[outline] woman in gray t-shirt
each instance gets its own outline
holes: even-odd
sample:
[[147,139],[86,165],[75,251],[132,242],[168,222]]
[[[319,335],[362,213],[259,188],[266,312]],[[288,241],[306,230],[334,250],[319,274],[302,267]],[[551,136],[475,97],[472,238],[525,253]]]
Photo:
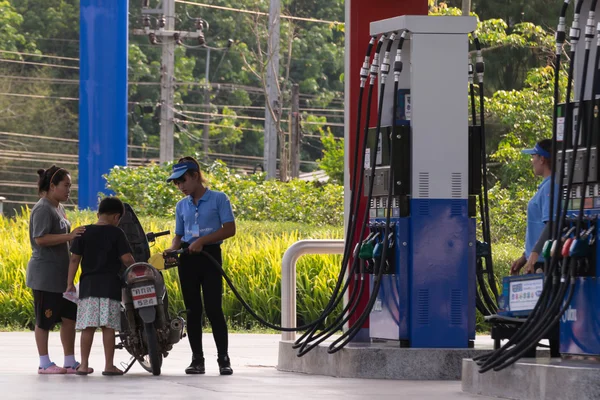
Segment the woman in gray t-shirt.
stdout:
[[[69,262],[69,242],[83,233],[85,228],[79,227],[72,231],[61,202],[68,200],[71,186],[71,178],[67,170],[54,166],[46,170],[39,169],[38,189],[41,197],[31,211],[29,231],[32,255],[27,268],[27,286],[33,290],[34,305],[36,320],[35,337],[40,359],[38,374],[56,374],[75,373],[79,365],[74,359],[75,325],[77,306],[63,297],[63,293],[66,291]],[[65,353],[64,367],[59,367],[50,360],[48,353],[48,344],[49,332],[56,323],[61,323],[61,339]]]

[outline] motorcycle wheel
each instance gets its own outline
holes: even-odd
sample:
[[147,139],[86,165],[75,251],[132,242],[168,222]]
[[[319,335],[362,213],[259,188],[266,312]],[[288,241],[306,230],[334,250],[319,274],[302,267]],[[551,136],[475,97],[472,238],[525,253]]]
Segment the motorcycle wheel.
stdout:
[[156,329],[152,323],[144,323],[144,333],[148,350],[148,355],[142,360],[138,359],[139,364],[147,371],[151,373],[156,376],[160,375],[161,371],[162,361],[162,355],[159,351],[158,346],[158,341]]

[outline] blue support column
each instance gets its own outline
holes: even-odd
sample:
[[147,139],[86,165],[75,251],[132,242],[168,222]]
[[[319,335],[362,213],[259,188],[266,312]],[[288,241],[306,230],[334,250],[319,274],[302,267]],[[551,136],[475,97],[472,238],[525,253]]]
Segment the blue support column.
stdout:
[[79,153],[78,204],[80,209],[97,209],[99,192],[107,192],[103,175],[116,165],[125,166],[127,161],[127,143],[128,85],[127,78],[128,56],[128,0],[80,0],[80,82],[79,125]]

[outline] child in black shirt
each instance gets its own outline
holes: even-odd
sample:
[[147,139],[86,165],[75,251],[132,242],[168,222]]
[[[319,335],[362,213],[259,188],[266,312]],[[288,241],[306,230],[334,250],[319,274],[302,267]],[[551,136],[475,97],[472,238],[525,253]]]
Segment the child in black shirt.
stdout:
[[115,337],[115,330],[120,330],[120,324],[121,280],[119,274],[122,264],[129,266],[135,262],[132,255],[130,246],[124,233],[118,226],[119,221],[124,213],[124,205],[117,197],[110,197],[102,200],[98,210],[98,220],[96,224],[87,226],[84,234],[73,241],[71,248],[71,255],[68,278],[68,287],[67,292],[75,291],[74,278],[81,260],[82,271],[79,287],[79,301],[77,316],[76,329],[82,330],[81,339],[81,365],[77,372],[78,375],[88,375],[88,364],[94,333],[98,327],[102,328],[105,357],[105,367],[102,375],[123,375],[122,371],[113,365]]

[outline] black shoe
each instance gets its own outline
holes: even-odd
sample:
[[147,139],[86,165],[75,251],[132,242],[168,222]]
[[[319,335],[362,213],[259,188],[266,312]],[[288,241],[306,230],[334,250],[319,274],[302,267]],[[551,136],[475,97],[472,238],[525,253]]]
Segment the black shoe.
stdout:
[[219,368],[221,376],[222,375],[232,375],[233,373],[230,362],[230,358],[228,356],[224,356],[224,357],[218,359]]
[[205,374],[205,367],[204,358],[202,357],[197,357],[193,356],[191,364],[185,369],[185,373],[188,374]]

